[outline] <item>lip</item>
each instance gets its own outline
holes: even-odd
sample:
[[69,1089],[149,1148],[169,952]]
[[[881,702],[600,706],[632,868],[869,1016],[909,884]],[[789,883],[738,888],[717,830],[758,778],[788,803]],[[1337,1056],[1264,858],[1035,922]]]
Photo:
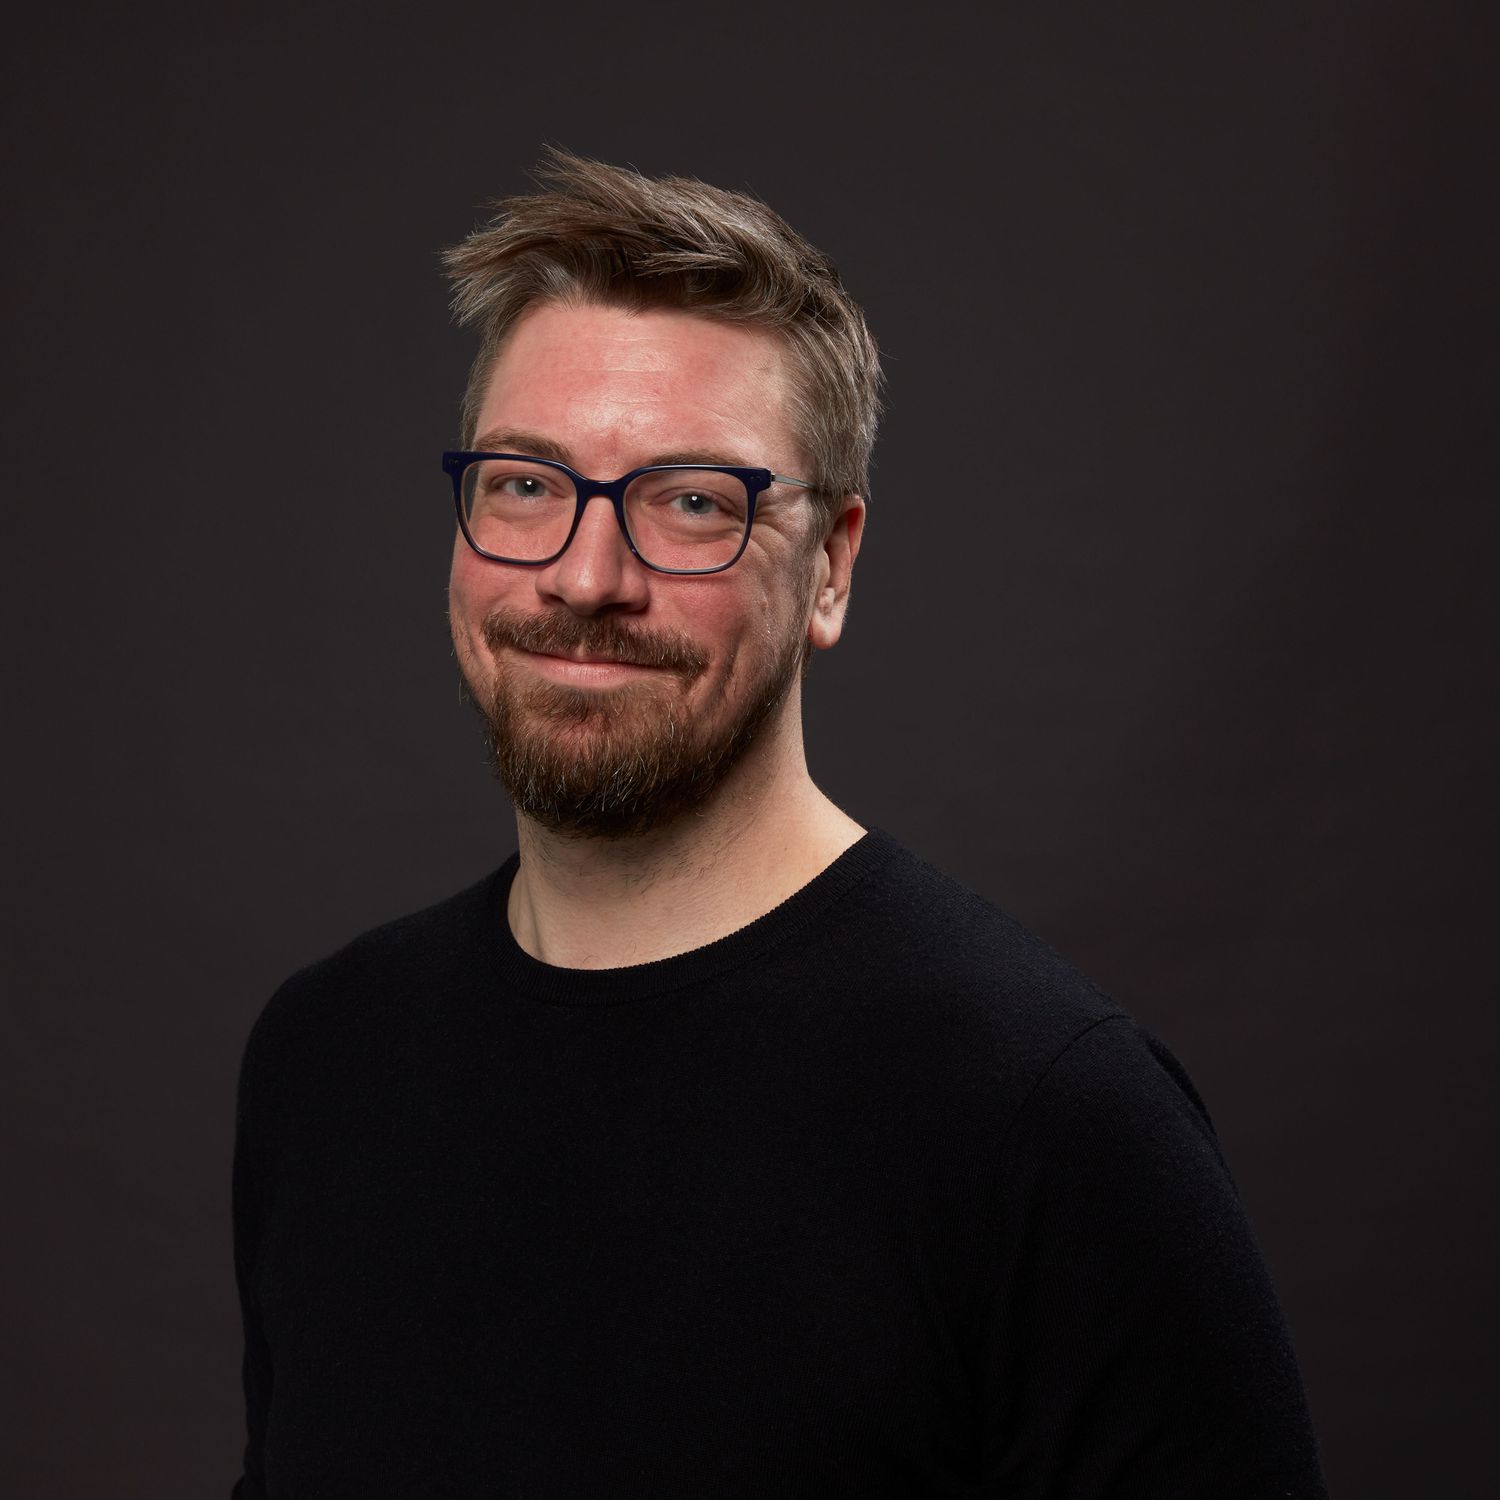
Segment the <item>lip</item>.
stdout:
[[579,658],[521,651],[521,655],[539,672],[556,680],[583,685],[604,685],[617,683],[655,673],[658,669],[606,658]]

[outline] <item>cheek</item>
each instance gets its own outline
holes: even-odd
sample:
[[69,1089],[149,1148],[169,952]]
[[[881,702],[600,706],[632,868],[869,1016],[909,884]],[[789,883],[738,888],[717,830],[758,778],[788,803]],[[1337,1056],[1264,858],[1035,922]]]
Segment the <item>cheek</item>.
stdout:
[[499,565],[477,556],[466,544],[460,543],[453,556],[449,580],[449,596],[451,604],[471,611],[488,609],[507,595],[516,592],[518,571]]
[[481,561],[470,553],[466,556],[456,555],[450,573],[448,588],[448,609],[451,632],[457,649],[466,654],[472,642],[476,647],[480,639],[479,624],[493,604],[493,582],[472,564]]
[[450,623],[456,634],[460,630],[467,615],[469,594],[460,564],[456,560],[448,580],[448,604]]
[[707,642],[717,657],[716,667],[729,689],[757,681],[766,668],[769,659],[784,646],[788,632],[798,628],[792,602],[768,588],[758,585],[739,594],[732,602],[726,600],[719,612],[712,616],[712,638]]

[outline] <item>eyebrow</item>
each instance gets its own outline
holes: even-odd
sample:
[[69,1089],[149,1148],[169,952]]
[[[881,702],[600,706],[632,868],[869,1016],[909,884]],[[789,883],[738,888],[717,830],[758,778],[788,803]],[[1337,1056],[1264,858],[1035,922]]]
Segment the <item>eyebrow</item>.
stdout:
[[[548,459],[577,468],[566,445],[539,434],[515,429],[496,429],[476,437],[473,452],[506,452]],[[742,457],[704,450],[683,450],[658,454],[636,468],[659,466],[766,467],[747,463]]]

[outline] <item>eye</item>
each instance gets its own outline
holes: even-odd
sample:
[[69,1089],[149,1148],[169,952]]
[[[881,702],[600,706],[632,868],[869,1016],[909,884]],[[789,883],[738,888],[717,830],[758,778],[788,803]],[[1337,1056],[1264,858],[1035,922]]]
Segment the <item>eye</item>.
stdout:
[[670,502],[685,514],[698,516],[711,514],[715,510],[720,508],[719,503],[715,497],[701,490],[687,490],[676,493]]
[[543,481],[534,475],[522,474],[514,474],[498,478],[492,487],[500,492],[524,499],[538,499],[548,494],[548,487]]

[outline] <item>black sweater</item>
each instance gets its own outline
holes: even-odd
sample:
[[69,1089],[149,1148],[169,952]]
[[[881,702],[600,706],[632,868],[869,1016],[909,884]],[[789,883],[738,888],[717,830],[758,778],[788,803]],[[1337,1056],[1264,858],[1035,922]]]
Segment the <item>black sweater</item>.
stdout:
[[1308,1497],[1325,1495],[1298,1372],[1275,1296],[1201,1099],[1167,1048],[1015,921],[874,830],[776,910],[714,944],[655,963],[597,972],[545,966],[516,945],[504,913],[516,859],[451,900],[373,931],[286,982],[252,1029],[241,1074],[235,1170],[235,1246],[244,1318],[248,1433],[240,1499],[722,1497]]

